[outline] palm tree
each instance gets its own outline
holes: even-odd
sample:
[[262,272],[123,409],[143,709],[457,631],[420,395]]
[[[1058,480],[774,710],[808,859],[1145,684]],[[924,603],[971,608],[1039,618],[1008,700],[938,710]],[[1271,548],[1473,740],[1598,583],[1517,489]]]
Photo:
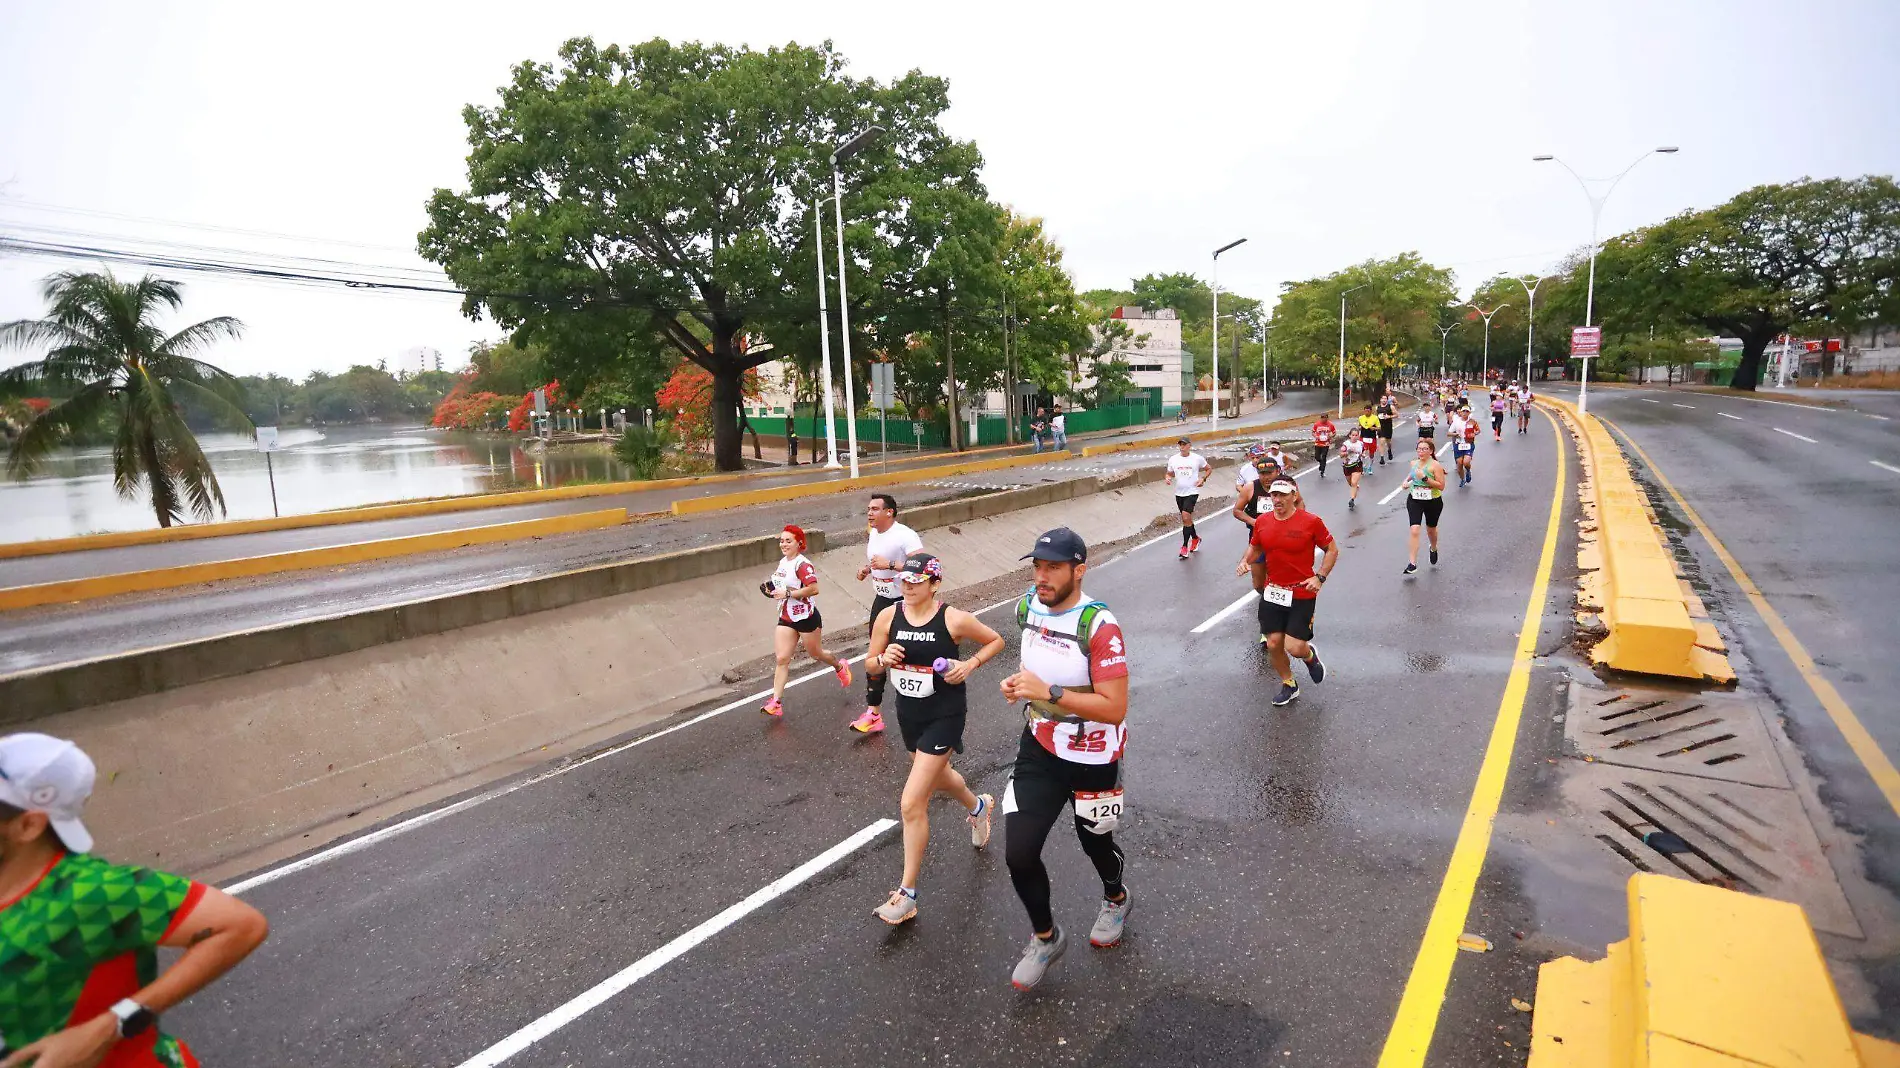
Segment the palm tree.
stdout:
[[180,284],[148,275],[135,283],[124,283],[107,273],[60,272],[47,278],[41,288],[50,313],[47,319],[16,321],[0,325],[0,347],[47,348],[44,358],[0,371],[0,397],[34,391],[65,397],[33,418],[12,444],[7,469],[17,480],[30,476],[56,446],[73,433],[101,426],[112,432],[114,484],[122,498],[135,497],[142,480],[149,484],[153,508],[161,528],[183,520],[186,507],[202,521],[224,511],[224,501],[212,468],[179,411],[178,399],[191,397],[222,421],[248,429],[252,425],[242,409],[243,389],[230,374],[193,357],[216,340],[241,336],[242,324],[228,315],[202,321],[166,337],[153,320],[162,306],[176,311],[182,304]]

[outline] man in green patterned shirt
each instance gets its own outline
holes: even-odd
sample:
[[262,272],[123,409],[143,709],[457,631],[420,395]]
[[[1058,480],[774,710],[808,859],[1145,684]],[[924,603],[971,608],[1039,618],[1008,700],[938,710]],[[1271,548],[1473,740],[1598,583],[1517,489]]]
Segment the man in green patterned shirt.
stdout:
[[[0,1055],[0,1068],[195,1068],[199,1063],[183,1043],[159,1030],[156,1017],[211,983],[251,953],[267,937],[267,922],[259,911],[216,889],[183,877],[143,868],[111,864],[91,855],[92,840],[80,816],[94,783],[94,764],[75,744],[42,734],[20,733],[0,737]],[[161,945],[185,950],[171,967],[159,973],[155,950]]]

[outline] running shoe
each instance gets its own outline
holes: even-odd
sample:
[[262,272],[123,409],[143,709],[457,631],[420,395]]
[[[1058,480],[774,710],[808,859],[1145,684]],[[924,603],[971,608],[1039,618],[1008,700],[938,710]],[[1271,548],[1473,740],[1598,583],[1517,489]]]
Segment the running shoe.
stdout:
[[1326,670],[1316,646],[1309,641],[1309,654],[1305,663],[1312,681],[1319,683],[1324,681]]
[[1012,975],[1011,984],[1018,990],[1030,990],[1042,981],[1051,965],[1066,951],[1067,942],[1066,933],[1058,926],[1054,938],[1046,942],[1033,935]]
[[1435,566],[1439,561],[1439,551],[1434,549],[1429,551],[1429,555],[1430,563]]
[[1270,641],[1266,634],[1261,634],[1259,637],[1259,644],[1266,644]]
[[1188,560],[1190,551],[1188,547],[1185,544],[1180,550],[1179,555],[1179,559],[1184,560]]
[[848,663],[840,661],[835,669],[835,673],[839,680],[842,687],[847,688],[851,686],[853,679],[853,675],[850,667]]
[[1119,944],[1122,939],[1127,915],[1131,907],[1131,898],[1125,890],[1122,900],[1118,902],[1104,899],[1097,919],[1090,933],[1090,945],[1099,948],[1110,948]]
[[875,707],[867,707],[865,711],[849,725],[850,729],[863,734],[881,733],[884,729],[880,711]]
[[971,834],[973,846],[980,849],[987,845],[991,835],[992,818],[995,802],[993,795],[980,793],[978,811],[967,818],[971,826]]
[[1349,499],[1349,510],[1356,510],[1356,499]]
[[894,926],[901,924],[915,917],[918,907],[916,898],[899,889],[892,892],[888,901],[874,910],[874,915],[888,924]]
[[783,716],[783,709],[781,701],[778,698],[774,697],[768,699],[760,709],[763,714],[777,718]]
[[1296,683],[1284,682],[1271,704],[1275,707],[1283,707],[1290,704],[1300,696],[1300,690]]
[[1197,536],[1191,538],[1188,548],[1188,552],[1198,552],[1201,545],[1201,539]]
[[1418,569],[1415,563],[1408,562],[1402,573],[1404,575],[1412,575],[1416,573]]

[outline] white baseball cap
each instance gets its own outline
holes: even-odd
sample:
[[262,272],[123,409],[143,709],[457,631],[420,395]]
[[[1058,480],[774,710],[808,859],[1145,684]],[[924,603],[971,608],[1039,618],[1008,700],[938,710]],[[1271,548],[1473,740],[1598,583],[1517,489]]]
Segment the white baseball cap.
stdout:
[[81,821],[81,813],[95,783],[95,767],[91,759],[73,742],[37,733],[24,732],[0,736],[0,802],[25,811],[45,812],[52,829],[69,852],[86,853],[92,849],[93,839]]

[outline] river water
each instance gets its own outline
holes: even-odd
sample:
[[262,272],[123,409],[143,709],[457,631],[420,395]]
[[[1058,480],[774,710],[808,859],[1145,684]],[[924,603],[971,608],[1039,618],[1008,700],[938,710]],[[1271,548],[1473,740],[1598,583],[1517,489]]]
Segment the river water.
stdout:
[[[509,440],[417,427],[353,426],[322,429],[284,428],[279,451],[271,456],[279,511],[286,515],[413,499],[632,478],[631,473],[601,447],[572,445],[542,454],[527,452]],[[112,484],[110,447],[61,450],[49,458],[36,475],[22,483],[0,474],[0,543],[102,532],[149,529],[158,525],[143,485],[131,500],[119,498]],[[257,451],[249,435],[210,432],[197,438],[217,474],[231,520],[268,518],[274,513],[265,456]]]

